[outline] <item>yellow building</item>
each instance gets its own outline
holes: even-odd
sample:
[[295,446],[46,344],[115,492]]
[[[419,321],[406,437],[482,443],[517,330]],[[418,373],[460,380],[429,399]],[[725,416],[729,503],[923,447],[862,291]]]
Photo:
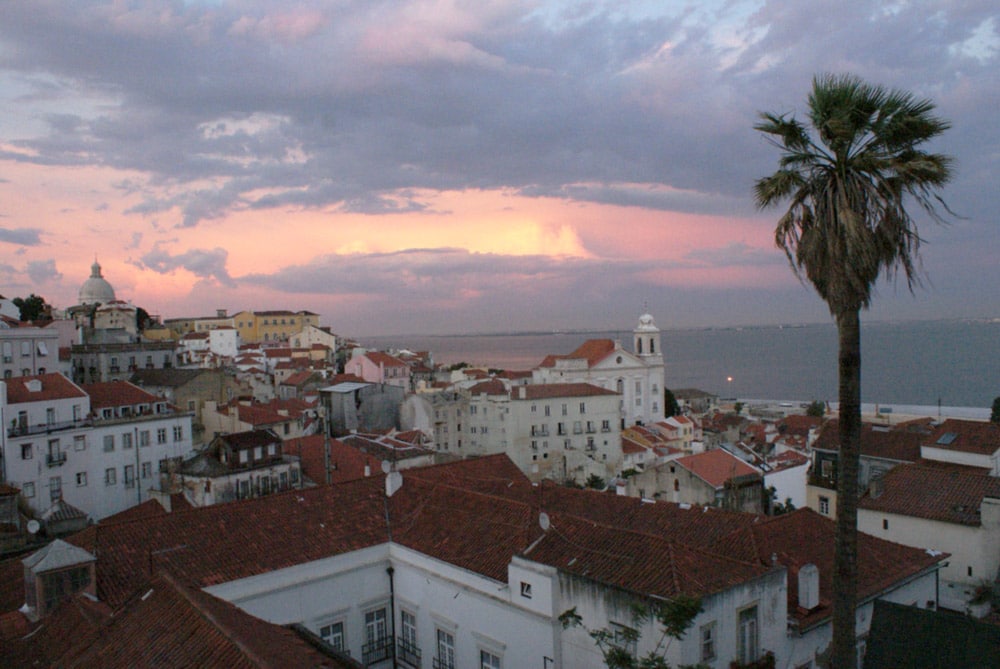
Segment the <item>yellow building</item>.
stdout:
[[232,317],[232,326],[238,330],[242,341],[248,343],[287,341],[308,326],[319,327],[319,316],[313,312],[305,311],[298,311],[277,310],[273,311],[240,311]]

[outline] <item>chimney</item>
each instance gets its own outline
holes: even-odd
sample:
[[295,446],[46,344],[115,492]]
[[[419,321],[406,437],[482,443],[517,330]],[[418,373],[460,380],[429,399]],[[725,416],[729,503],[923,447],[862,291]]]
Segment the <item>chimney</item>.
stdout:
[[364,465],[364,476],[366,477],[370,477],[371,475],[371,468],[369,464]]
[[808,563],[799,568],[798,575],[798,606],[809,611],[819,605],[819,571],[817,565]]
[[523,386],[523,385],[518,387],[518,395],[519,399],[526,399],[526,386]]

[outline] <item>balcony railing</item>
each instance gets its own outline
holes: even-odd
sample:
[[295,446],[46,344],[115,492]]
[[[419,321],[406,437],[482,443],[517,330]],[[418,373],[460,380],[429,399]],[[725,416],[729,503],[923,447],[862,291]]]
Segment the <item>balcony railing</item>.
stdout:
[[66,462],[67,458],[67,454],[64,452],[60,452],[58,453],[51,453],[47,454],[46,461],[48,466],[51,467],[60,466]]
[[77,420],[42,423],[31,425],[24,423],[18,422],[10,426],[8,430],[8,437],[14,437],[53,432],[85,427],[92,425],[92,423],[89,419],[85,420]]
[[362,662],[367,666],[386,660],[390,658],[393,645],[393,639],[389,636],[378,638],[362,645]]
[[415,667],[421,667],[421,652],[419,647],[412,643],[400,638],[397,648],[397,659],[406,664]]
[[434,658],[432,662],[432,669],[455,669],[455,663],[451,660],[444,658]]

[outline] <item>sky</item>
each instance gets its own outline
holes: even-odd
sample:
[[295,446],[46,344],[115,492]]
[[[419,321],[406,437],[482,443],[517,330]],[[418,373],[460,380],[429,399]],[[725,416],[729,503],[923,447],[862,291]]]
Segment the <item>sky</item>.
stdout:
[[994,0],[873,2],[862,0],[732,1],[470,0],[172,0],[33,0],[0,7],[0,293],[9,298],[36,293],[58,308],[71,306],[96,257],[118,296],[165,318],[266,309],[310,310],[337,333],[352,336],[629,328],[647,310],[662,328],[829,322],[829,312],[814,291],[796,278],[773,238],[780,209],[757,211],[751,194],[755,180],[777,170],[778,151],[752,128],[761,111],[802,115],[813,76],[847,73],[933,101],[953,127],[927,147],[955,159],[955,177],[940,193],[956,216],[938,226],[913,204],[922,243],[922,284],[912,294],[904,282],[882,282],[866,319],[1000,318],[1000,187],[1000,14]]

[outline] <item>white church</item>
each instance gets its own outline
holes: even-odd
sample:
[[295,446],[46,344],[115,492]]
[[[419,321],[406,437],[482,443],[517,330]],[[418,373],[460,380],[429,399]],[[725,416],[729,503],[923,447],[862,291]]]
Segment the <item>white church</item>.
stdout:
[[589,339],[569,355],[549,355],[532,373],[532,383],[587,383],[617,392],[621,395],[621,414],[623,427],[639,424],[650,424],[664,419],[663,385],[664,381],[664,361],[659,330],[652,315],[647,313],[640,316],[638,324],[633,331],[633,351],[625,350],[620,341],[605,339]]

